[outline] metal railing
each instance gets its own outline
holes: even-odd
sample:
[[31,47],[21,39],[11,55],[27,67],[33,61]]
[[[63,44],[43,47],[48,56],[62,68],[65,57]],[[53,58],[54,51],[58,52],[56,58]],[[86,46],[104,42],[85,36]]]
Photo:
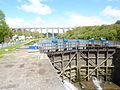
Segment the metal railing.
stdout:
[[23,42],[25,41],[13,41],[15,42],[11,42],[1,43],[0,45],[0,49],[4,48],[15,45],[19,43]]
[[[88,49],[99,48],[106,47],[105,44],[107,42],[103,42],[97,41],[93,42],[85,41],[86,42],[80,41],[69,41],[67,42],[60,42],[54,43],[50,42],[44,43],[40,43],[39,45],[41,52],[52,52],[59,51],[63,51],[67,50],[67,51],[75,49]],[[120,42],[117,42],[109,41],[110,46],[108,47],[114,47],[120,45]]]

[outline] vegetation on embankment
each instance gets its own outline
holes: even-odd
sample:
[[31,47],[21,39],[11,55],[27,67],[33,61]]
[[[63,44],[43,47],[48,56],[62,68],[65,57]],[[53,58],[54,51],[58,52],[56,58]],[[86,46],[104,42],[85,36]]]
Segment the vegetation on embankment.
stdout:
[[105,38],[108,40],[120,41],[120,20],[119,20],[114,24],[108,25],[94,26],[90,26],[78,27],[73,30],[70,30],[65,33],[58,34],[57,37],[57,38],[61,38],[76,39],[88,39],[92,38],[96,39]]
[[1,48],[0,51],[0,58],[3,58],[4,56],[4,54],[10,53],[16,50],[16,48],[19,48],[24,45],[32,45],[36,42],[38,42],[42,40],[42,37],[41,39],[27,40],[23,42],[21,42],[15,45],[6,47],[7,48]]
[[3,54],[5,54],[10,53],[16,50],[16,48],[19,48],[23,45],[30,42],[30,40],[26,40],[28,41],[18,43],[18,44],[11,46],[9,46],[5,48],[1,48],[0,51],[0,58],[4,57],[3,56]]
[[9,46],[5,48],[0,49],[0,55],[3,54],[11,53],[12,52],[16,50],[16,48],[20,48],[21,46],[22,45],[26,42],[22,42],[15,45],[11,46]]

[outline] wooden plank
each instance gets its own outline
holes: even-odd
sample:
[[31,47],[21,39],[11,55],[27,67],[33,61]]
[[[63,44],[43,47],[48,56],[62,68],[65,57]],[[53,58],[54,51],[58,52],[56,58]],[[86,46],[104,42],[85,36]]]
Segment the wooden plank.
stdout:
[[62,73],[58,76],[61,76],[64,72],[67,67],[68,67],[69,63],[71,63],[72,59],[74,58],[77,53],[75,53],[71,58],[70,60],[64,68],[64,70],[60,72]]
[[[64,51],[52,52],[46,52],[47,56],[48,55],[56,53],[54,54],[60,54],[64,52],[65,53],[67,53],[80,51],[84,52],[89,50],[85,49],[80,49],[78,50],[74,50],[68,51]],[[107,49],[109,50],[105,49],[99,49],[99,53],[100,52],[104,51],[102,52],[107,51],[115,51],[115,49]],[[90,49],[89,52],[93,52],[97,51],[97,49]]]

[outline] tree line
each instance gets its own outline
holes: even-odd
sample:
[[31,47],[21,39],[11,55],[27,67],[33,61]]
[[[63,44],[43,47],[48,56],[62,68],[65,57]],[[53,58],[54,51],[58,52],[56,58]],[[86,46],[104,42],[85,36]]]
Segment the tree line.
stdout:
[[0,44],[2,42],[7,38],[12,38],[12,32],[6,23],[5,19],[5,15],[0,9]]
[[107,25],[92,26],[90,26],[78,27],[72,30],[67,31],[66,33],[62,33],[57,35],[57,38],[61,38],[76,39],[88,39],[93,38],[97,40],[97,39],[104,38],[108,40],[116,41],[120,41],[120,20],[117,20],[115,24]]

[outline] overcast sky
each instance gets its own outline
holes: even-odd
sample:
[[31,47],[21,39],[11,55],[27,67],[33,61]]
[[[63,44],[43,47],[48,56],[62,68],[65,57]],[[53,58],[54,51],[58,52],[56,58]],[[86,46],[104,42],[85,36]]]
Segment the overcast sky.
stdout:
[[115,23],[116,21],[116,20],[120,19],[120,0],[0,0],[0,9],[5,13],[7,22],[10,27],[49,27],[68,26],[87,26],[98,25]]

